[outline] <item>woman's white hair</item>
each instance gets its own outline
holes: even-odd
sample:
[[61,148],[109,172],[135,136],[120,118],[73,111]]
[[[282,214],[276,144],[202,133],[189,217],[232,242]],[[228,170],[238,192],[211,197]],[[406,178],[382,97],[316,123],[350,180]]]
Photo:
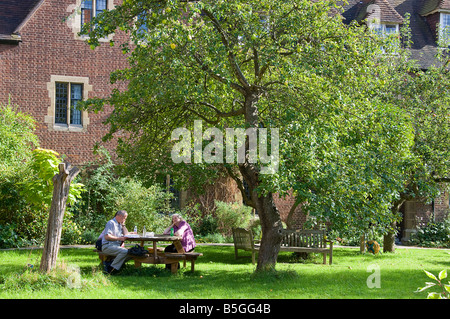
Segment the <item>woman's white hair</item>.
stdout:
[[174,215],[173,213],[171,217],[173,220],[173,217],[177,217],[184,221],[184,219],[180,214],[176,213]]

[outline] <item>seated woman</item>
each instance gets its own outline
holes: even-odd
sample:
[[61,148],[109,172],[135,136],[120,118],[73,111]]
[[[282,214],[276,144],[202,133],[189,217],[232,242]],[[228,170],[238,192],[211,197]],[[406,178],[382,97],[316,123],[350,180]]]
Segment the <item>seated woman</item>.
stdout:
[[[174,236],[182,236],[181,243],[185,252],[189,252],[193,251],[196,246],[196,242],[195,241],[193,232],[189,224],[178,214],[172,214],[172,223],[169,227],[165,229],[163,234],[169,234],[172,227],[174,230]],[[164,251],[167,253],[176,253],[177,250],[174,244],[167,246]],[[166,268],[170,269],[170,265],[166,264]]]

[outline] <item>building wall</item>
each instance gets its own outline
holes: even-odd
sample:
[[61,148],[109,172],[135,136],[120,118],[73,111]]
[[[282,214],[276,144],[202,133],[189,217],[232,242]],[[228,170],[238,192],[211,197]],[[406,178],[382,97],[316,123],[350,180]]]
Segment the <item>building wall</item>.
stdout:
[[[281,219],[284,223],[288,223],[287,222],[288,215],[295,202],[295,197],[290,195],[284,196],[280,196],[277,193],[272,195],[276,206],[279,211]],[[299,229],[303,228],[303,224],[307,221],[307,215],[304,214],[301,209],[301,205],[298,205],[296,208],[292,217],[292,228]]]
[[408,201],[404,204],[403,211],[403,218],[400,237],[402,242],[406,242],[409,240],[411,233],[414,233],[418,227],[424,227],[430,222],[441,222],[448,218],[449,210],[449,193],[443,190],[438,197],[436,197],[432,203],[428,204],[422,201]]
[[[119,46],[111,47],[107,41],[103,42],[100,47],[93,50],[79,37],[75,33],[77,18],[77,10],[82,0],[46,0],[24,25],[20,31],[22,41],[18,44],[0,44],[0,103],[7,103],[10,97],[13,104],[18,106],[19,110],[31,114],[37,121],[36,132],[40,140],[40,147],[52,149],[67,156],[69,161],[75,164],[81,164],[93,159],[92,150],[95,143],[100,141],[107,132],[108,128],[102,124],[112,109],[107,107],[104,112],[96,113],[86,113],[83,129],[68,131],[54,128],[49,117],[52,107],[52,97],[53,93],[50,89],[52,81],[52,76],[63,78],[84,79],[87,83],[84,89],[88,90],[87,97],[107,97],[114,86],[110,84],[109,75],[113,70],[126,67],[126,58],[122,53]],[[114,40],[125,39],[124,35],[116,34]],[[114,146],[114,142],[105,145],[111,150]]]
[[440,22],[440,14],[441,13],[437,12],[426,16],[426,21],[429,26],[432,33],[434,37],[435,41],[438,41],[438,25]]

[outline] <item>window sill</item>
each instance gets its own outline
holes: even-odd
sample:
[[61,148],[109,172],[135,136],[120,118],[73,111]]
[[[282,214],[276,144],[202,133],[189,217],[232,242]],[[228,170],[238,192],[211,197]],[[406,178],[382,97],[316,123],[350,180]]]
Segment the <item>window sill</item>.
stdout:
[[84,132],[87,130],[81,125],[75,125],[59,124],[55,124],[54,123],[53,128],[55,131],[70,132]]

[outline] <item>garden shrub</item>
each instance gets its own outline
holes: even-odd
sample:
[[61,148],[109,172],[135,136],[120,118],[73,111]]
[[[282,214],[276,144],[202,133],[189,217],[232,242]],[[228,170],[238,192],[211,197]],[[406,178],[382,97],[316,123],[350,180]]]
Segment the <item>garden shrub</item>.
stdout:
[[408,244],[421,246],[428,247],[439,247],[450,248],[450,219],[445,220],[440,222],[429,222],[426,226],[418,228],[416,233],[412,233]]
[[222,234],[223,236],[228,237],[232,236],[232,228],[239,228],[237,227],[248,228],[252,217],[252,208],[239,203],[227,203],[220,201],[215,201],[216,208],[215,215],[217,219],[218,227],[218,232]]
[[113,218],[115,214],[118,210],[126,210],[128,214],[126,225],[129,231],[133,230],[136,225],[139,233],[145,225],[147,231],[162,232],[170,223],[170,200],[172,195],[166,192],[160,187],[156,185],[146,187],[139,180],[129,177],[123,177],[118,174],[118,168],[113,162],[109,153],[104,149],[99,149],[98,152],[99,157],[97,161],[90,164],[81,174],[86,190],[82,195],[82,199],[77,204],[74,209],[75,220],[82,230],[82,236],[83,240],[89,238],[90,242],[94,236],[98,237],[103,230],[107,221]]
[[1,225],[0,223],[0,249],[10,248],[15,247],[13,248],[17,248],[25,245],[29,243],[24,239],[19,236],[15,230],[16,226],[13,224],[5,225]]

